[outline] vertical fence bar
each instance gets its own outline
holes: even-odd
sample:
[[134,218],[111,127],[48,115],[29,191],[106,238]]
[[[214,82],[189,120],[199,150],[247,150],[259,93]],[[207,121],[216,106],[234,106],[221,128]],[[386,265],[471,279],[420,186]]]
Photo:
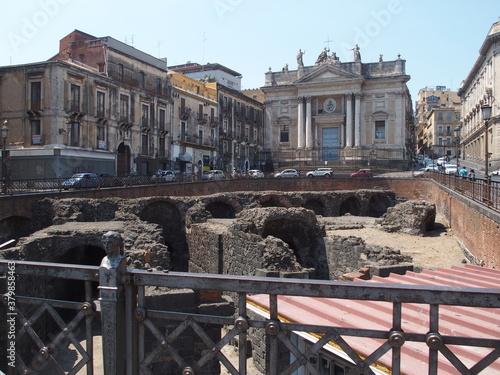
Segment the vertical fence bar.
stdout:
[[277,295],[269,295],[270,301],[270,321],[266,327],[266,337],[268,337],[270,342],[270,353],[268,367],[269,365],[269,374],[274,375],[278,374],[278,365],[279,357],[278,338],[276,334],[274,334],[279,328],[271,324],[278,324],[278,304]]
[[137,287],[131,283],[128,283],[125,287],[125,324],[126,347],[127,375],[133,375],[138,374],[137,347],[138,349],[137,330],[137,321],[134,316],[134,312],[137,305]]
[[429,325],[430,327],[426,342],[429,348],[429,375],[438,375],[438,356],[439,352],[438,349],[441,343],[441,339],[439,335],[439,305],[431,304],[430,306],[429,319]]
[[[247,339],[247,330],[242,330],[239,334],[239,346],[238,344],[239,352],[239,373],[242,375],[247,375],[247,347],[246,343]],[[238,293],[238,314],[242,317],[247,318],[246,304],[246,293]]]
[[[86,367],[87,371],[87,375],[94,375],[94,361],[93,338],[93,331],[92,326],[94,318],[93,314],[86,315],[86,351],[90,357],[90,363],[87,363]],[[85,296],[86,302],[93,304],[92,297],[92,282],[86,279],[85,284]]]
[[[140,365],[145,358],[145,329],[144,322],[140,321],[138,325],[138,361]],[[145,290],[144,286],[137,286],[137,303],[138,307],[144,307],[145,303]]]
[[99,271],[99,283],[102,325],[102,341],[103,359],[104,375],[121,375],[125,374],[125,337],[123,328],[125,324],[124,313],[124,306],[123,289],[120,278],[120,270],[116,269],[109,269],[101,267]]
[[[391,343],[393,345],[392,354],[392,370],[394,374],[399,374],[401,370],[401,346],[397,345],[399,342],[402,346],[404,342],[404,338],[398,337],[395,336],[395,340],[390,337]],[[402,330],[401,326],[402,314],[402,304],[394,302],[393,305],[393,313],[392,332],[401,332]]]

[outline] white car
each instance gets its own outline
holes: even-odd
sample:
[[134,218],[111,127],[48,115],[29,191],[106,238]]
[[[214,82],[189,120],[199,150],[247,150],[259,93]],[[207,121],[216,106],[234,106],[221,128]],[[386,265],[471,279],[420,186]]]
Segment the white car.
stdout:
[[313,171],[307,172],[306,176],[310,178],[317,177],[332,177],[333,173],[333,169],[331,168],[317,168],[317,169]]
[[436,163],[438,166],[442,166],[446,161],[447,163],[447,158],[445,157],[441,157],[437,159]]
[[224,172],[221,170],[211,170],[209,171],[208,172],[208,180],[213,181],[218,181],[223,180],[226,178]]
[[491,176],[500,176],[500,169],[496,169],[498,170],[493,170],[495,171],[491,172]]
[[278,173],[276,173],[274,177],[279,178],[298,178],[299,176],[299,174],[297,170],[293,169],[286,169]]
[[170,170],[158,170],[155,175],[152,176],[152,179],[155,183],[156,181],[161,182],[171,182],[175,180],[176,176],[174,172]]
[[248,176],[251,178],[263,178],[265,177],[263,172],[259,170],[249,170],[248,172]]
[[445,167],[445,174],[449,174],[456,175],[458,174],[458,166],[453,164],[447,164]]
[[424,168],[426,172],[433,171],[438,171],[439,169],[439,167],[435,164],[431,163],[425,166],[427,167]]

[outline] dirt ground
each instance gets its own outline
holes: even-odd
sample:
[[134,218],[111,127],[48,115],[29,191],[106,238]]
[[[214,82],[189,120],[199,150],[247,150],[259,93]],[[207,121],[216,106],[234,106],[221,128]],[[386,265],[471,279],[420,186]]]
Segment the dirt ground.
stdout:
[[389,233],[376,228],[375,218],[365,217],[347,216],[334,218],[334,221],[326,220],[325,225],[327,231],[327,235],[354,236],[362,238],[366,244],[371,244],[390,247],[401,252],[403,254],[412,256],[414,265],[418,268],[428,269],[445,268],[449,268],[452,266],[462,266],[466,260],[464,253],[452,231],[448,228],[444,219],[438,215],[436,218],[436,222],[434,230],[422,236],[417,236],[400,233]]

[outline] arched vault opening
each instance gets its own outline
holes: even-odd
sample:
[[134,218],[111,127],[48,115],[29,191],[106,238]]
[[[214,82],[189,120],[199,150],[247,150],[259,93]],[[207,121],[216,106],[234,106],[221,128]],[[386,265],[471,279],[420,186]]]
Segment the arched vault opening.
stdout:
[[318,200],[316,199],[309,199],[301,206],[304,208],[311,210],[317,215],[319,215],[324,216],[325,210],[324,204]]
[[215,201],[208,203],[206,207],[206,210],[210,212],[213,218],[224,219],[230,219],[235,218],[235,211],[234,207],[230,204],[225,202],[219,201]]
[[341,203],[339,211],[339,216],[343,216],[347,214],[349,214],[355,216],[360,216],[361,214],[361,206],[359,200],[355,197],[351,196],[346,199]]
[[170,260],[171,262],[170,266],[172,271],[187,272],[188,270],[189,253],[186,238],[184,219],[181,215],[178,208],[173,204],[167,201],[154,201],[147,205],[142,211],[139,216],[141,220],[152,223],[159,224],[163,229],[163,236],[165,240],[165,245],[167,245],[171,256]]

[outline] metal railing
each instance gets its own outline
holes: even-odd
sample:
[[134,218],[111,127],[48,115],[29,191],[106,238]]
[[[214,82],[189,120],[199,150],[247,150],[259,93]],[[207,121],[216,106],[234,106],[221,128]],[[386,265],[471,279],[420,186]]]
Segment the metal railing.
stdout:
[[98,181],[79,186],[64,186],[63,182],[71,178],[26,179],[24,180],[0,180],[0,195],[11,195],[26,194],[55,191],[60,192],[64,190],[87,189],[115,188],[120,187],[129,187],[139,185],[149,185],[162,184],[168,182],[191,182],[197,180],[195,174],[178,173],[173,181],[166,181],[163,179],[158,179],[153,176],[136,175],[124,177],[100,177]]
[[436,172],[430,172],[426,174],[440,184],[490,208],[497,211],[500,211],[500,182],[491,180],[491,178],[485,178],[487,179],[462,177],[452,174],[448,174]]
[[[484,289],[456,287],[422,286],[252,277],[127,269],[122,272],[92,266],[0,260],[0,273],[5,276],[7,294],[3,295],[5,319],[1,319],[3,332],[15,333],[16,340],[8,342],[8,374],[21,374],[44,370],[51,374],[75,374],[85,367],[87,375],[92,375],[97,367],[102,365],[104,375],[120,375],[155,374],[164,362],[170,362],[170,371],[164,369],[162,373],[181,373],[185,375],[217,373],[218,364],[234,375],[247,373],[247,349],[245,344],[249,336],[258,330],[268,343],[266,374],[290,374],[302,366],[306,366],[310,374],[320,375],[310,361],[328,342],[334,341],[348,354],[353,365],[349,374],[360,373],[373,374],[369,369],[384,353],[392,353],[392,374],[401,374],[401,346],[409,342],[428,343],[427,362],[430,374],[437,374],[438,352],[446,356],[459,373],[463,373],[464,366],[458,358],[446,354],[462,346],[488,348],[489,354],[478,352],[477,363],[466,373],[475,374],[488,367],[500,357],[500,338],[488,339],[463,335],[458,338],[439,333],[440,321],[439,307],[443,305],[500,308],[500,289]],[[363,327],[340,327],[331,325],[300,324],[281,321],[278,317],[279,306],[278,295],[336,298],[346,300],[383,301],[392,303],[392,321],[387,323],[388,330],[376,330]],[[212,309],[193,309],[189,303],[159,304],[149,299],[147,290],[162,288],[169,290],[193,290],[198,296],[208,291],[235,295],[235,314],[214,314]],[[415,303],[430,306],[428,333],[402,332],[402,305],[406,303]],[[250,294],[264,294],[269,296],[270,319],[249,317],[245,298]],[[375,352],[362,357],[349,346],[343,337],[375,338],[381,340],[381,345]],[[43,296],[56,285],[65,285],[69,279],[83,281],[83,292],[72,289],[72,293],[81,296],[80,300],[63,300],[55,294]],[[293,331],[315,333],[322,338],[304,354],[290,339],[289,333]],[[232,363],[222,349],[233,341],[239,343],[239,363]],[[92,343],[99,330],[92,324],[99,321],[102,328],[102,364],[95,363],[100,355]],[[278,363],[278,345],[285,345],[294,355],[283,368],[283,356]],[[58,362],[66,350],[77,350],[80,357],[70,364]],[[92,282],[99,282],[100,299],[96,295]],[[22,284],[35,279],[37,286]],[[63,310],[75,311],[69,317]],[[194,351],[200,355],[185,355]],[[192,340],[184,339],[188,333]],[[497,323],[484,321],[485,325]]]

